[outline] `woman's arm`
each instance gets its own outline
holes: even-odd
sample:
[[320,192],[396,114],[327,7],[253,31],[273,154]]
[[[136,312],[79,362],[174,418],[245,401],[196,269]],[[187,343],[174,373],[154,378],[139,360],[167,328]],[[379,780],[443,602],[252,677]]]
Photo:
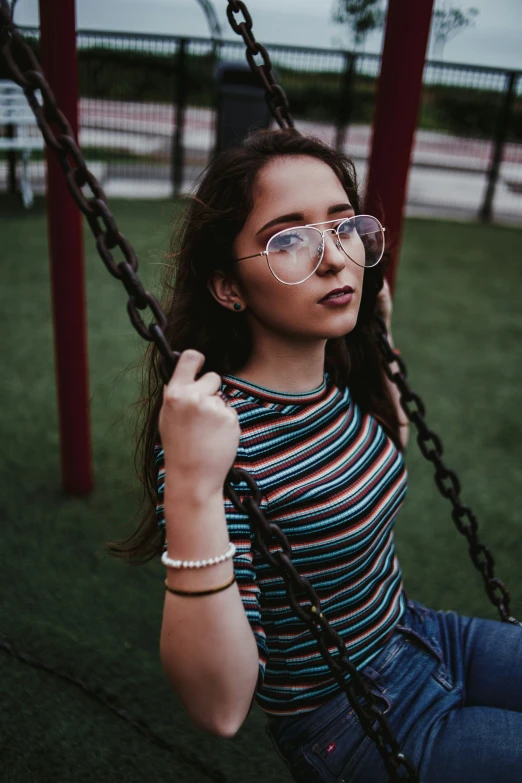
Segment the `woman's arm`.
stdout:
[[[376,304],[376,313],[384,320],[387,331],[387,337],[391,347],[395,348],[391,331],[392,300],[390,287],[386,279],[384,279],[382,288],[378,294]],[[388,377],[383,371],[385,383],[388,389],[395,406],[399,423],[400,440],[404,450],[407,445],[409,434],[409,421],[400,403],[400,393],[396,385]],[[389,366],[392,373],[399,372],[399,366],[397,362],[392,362]]]
[[[224,482],[236,455],[240,436],[240,427],[237,413],[215,394],[220,390],[221,376],[211,371],[196,379],[204,363],[204,354],[188,348],[181,353],[171,378],[163,390],[163,401],[158,422],[162,448],[155,460],[158,467],[158,500],[163,512],[168,557],[184,560],[205,560],[225,553],[228,547],[229,535],[223,495]],[[190,717],[201,727],[218,736],[231,737],[237,732],[248,713],[256,685],[260,664],[256,640],[240,594],[238,582],[215,594],[192,596],[179,595],[166,591],[160,643],[160,657],[166,675],[181,699]],[[168,586],[175,590],[201,591],[221,586],[232,578],[243,554],[215,565],[196,568],[167,568]]]
[[[231,587],[215,594],[193,597],[179,596],[166,591],[160,642],[160,657],[165,674],[194,722],[216,736],[233,737],[248,715],[256,687],[259,663],[258,648],[245,611],[236,581]],[[170,483],[167,470],[165,489],[165,513],[167,540],[173,542],[169,550],[169,557],[190,560],[205,559],[224,553],[227,549],[229,539],[222,497],[210,496],[205,499],[194,497],[185,483],[182,489]],[[167,569],[167,583],[173,588],[187,590],[203,590],[226,583],[234,575],[234,565],[228,560],[217,565],[198,569]]]

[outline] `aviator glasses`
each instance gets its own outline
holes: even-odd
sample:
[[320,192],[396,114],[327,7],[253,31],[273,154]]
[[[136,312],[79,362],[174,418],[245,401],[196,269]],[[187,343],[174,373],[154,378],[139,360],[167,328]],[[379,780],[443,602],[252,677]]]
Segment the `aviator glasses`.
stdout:
[[[284,229],[276,233],[268,240],[265,251],[237,259],[239,261],[265,255],[271,273],[281,282],[288,285],[294,285],[305,281],[314,273],[321,263],[324,254],[325,233],[333,232],[336,246],[356,264],[362,267],[372,267],[378,264],[384,253],[384,233],[385,229],[375,217],[368,215],[356,215],[349,218],[343,218]],[[337,223],[337,227],[321,230],[315,226]]]

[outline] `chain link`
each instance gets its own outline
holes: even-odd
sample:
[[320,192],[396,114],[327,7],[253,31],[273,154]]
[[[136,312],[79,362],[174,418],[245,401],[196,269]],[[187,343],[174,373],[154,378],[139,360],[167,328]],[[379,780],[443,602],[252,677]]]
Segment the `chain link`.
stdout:
[[[129,317],[135,329],[145,340],[154,342],[161,356],[160,371],[164,382],[168,383],[180,354],[172,350],[165,335],[167,319],[157,299],[144,289],[137,275],[138,261],[132,246],[120,231],[109,208],[101,185],[88,168],[67,120],[57,107],[53,94],[32,52],[12,23],[4,4],[0,8],[0,36],[1,52],[10,71],[12,79],[22,87],[48,147],[53,150],[64,172],[69,190],[91,228],[99,255],[111,275],[122,282],[129,296],[127,306]],[[418,783],[418,775],[413,763],[403,754],[378,703],[380,696],[371,689],[371,684],[350,660],[344,641],[329,624],[322,611],[319,598],[308,580],[300,575],[291,561],[292,550],[288,539],[278,526],[267,521],[260,509],[261,492],[252,476],[243,470],[231,468],[224,484],[224,490],[238,511],[248,515],[255,531],[254,547],[283,578],[290,606],[317,641],[322,656],[358,717],[365,732],[375,742],[391,780]],[[469,538],[471,559],[484,576],[490,600],[499,608],[503,620],[518,623],[509,614],[509,594],[504,584],[493,576],[493,558],[476,537],[477,523],[471,510],[459,501],[460,486],[457,477],[441,463],[442,445],[439,437],[425,426],[424,419],[425,410],[421,399],[406,385],[406,365],[393,351],[387,340],[383,321],[378,338],[385,360],[384,371],[401,391],[401,402],[409,418],[419,429],[418,441],[422,453],[436,465],[436,480],[440,490],[454,505],[452,516],[458,530]],[[252,35],[252,20],[243,0],[228,0],[227,15],[233,30],[244,38],[249,65],[263,80],[268,106],[281,127],[293,127],[285,92],[275,82],[268,52]],[[246,482],[251,495],[242,502],[232,486],[242,481]],[[156,320],[147,325],[139,312],[148,306]],[[111,252],[117,246],[124,259],[118,263]],[[398,362],[399,372],[391,372],[391,362]],[[87,198],[82,191],[86,186],[93,196]],[[263,64],[257,65],[253,59],[259,54]],[[240,13],[244,19],[238,23],[233,15]],[[465,516],[470,525],[462,524]]]

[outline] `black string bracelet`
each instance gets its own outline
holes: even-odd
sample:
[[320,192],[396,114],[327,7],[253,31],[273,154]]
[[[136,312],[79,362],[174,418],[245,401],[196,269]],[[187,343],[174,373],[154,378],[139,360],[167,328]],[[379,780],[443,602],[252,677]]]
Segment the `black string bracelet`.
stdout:
[[220,586],[206,590],[200,591],[187,591],[183,590],[175,589],[171,587],[167,584],[167,580],[165,580],[165,585],[167,590],[173,594],[192,597],[195,596],[207,595],[219,592],[226,589],[233,584],[236,580],[235,573],[231,580]]

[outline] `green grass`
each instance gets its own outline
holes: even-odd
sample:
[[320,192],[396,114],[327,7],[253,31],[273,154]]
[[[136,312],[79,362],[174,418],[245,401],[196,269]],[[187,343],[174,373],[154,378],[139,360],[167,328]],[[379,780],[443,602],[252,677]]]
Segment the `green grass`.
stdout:
[[[191,726],[162,672],[158,651],[164,592],[162,565],[157,562],[133,569],[105,555],[104,541],[122,536],[137,508],[138,492],[133,470],[129,406],[137,396],[134,374],[125,372],[145,347],[127,320],[125,291],[97,258],[90,235],[86,232],[90,380],[95,479],[95,490],[85,498],[66,495],[61,488],[44,202],[37,200],[33,209],[25,212],[14,199],[0,199],[0,246],[2,293],[0,432],[2,436],[1,504],[0,637],[31,657],[113,695],[132,716],[145,722],[168,746],[163,748],[69,681],[20,661],[0,648],[0,779],[9,783],[100,781],[202,782],[209,780],[289,783],[289,775],[264,734],[264,717],[256,707],[234,740],[218,740]],[[394,310],[394,338],[408,364],[410,384],[425,400],[429,425],[444,437],[446,464],[457,469],[463,483],[463,499],[475,508],[483,537],[495,555],[497,575],[511,587],[514,616],[522,616],[522,582],[520,565],[522,476],[522,416],[520,412],[522,321],[520,313],[520,233],[517,229],[410,219],[406,227]],[[438,496],[431,477],[431,466],[422,460],[412,437],[407,454],[410,483],[407,500],[396,522],[397,548],[409,594],[429,606],[497,619],[484,593],[481,578],[470,563],[465,542],[449,518],[449,503]],[[111,202],[118,224],[137,249],[143,282],[153,292],[162,251],[167,247],[172,202]]]

